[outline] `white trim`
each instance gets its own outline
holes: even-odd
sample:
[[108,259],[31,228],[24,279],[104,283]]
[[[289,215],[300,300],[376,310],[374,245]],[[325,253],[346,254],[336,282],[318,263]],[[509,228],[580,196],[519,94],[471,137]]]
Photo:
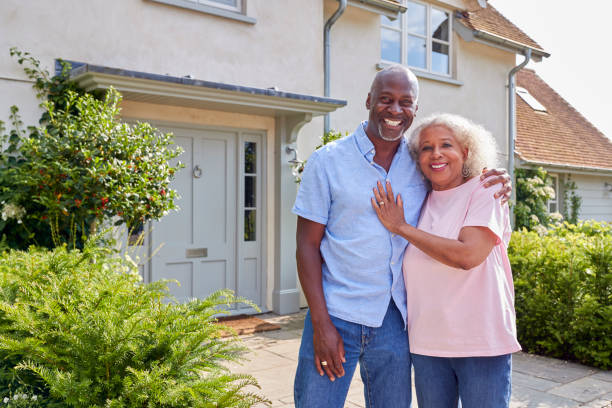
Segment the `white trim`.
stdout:
[[[464,82],[456,79],[427,72],[413,68],[410,69],[417,77],[449,84],[457,86],[463,86]],[[388,62],[382,61],[376,64],[376,69],[381,70],[397,63],[392,62]]]
[[[558,174],[554,174],[548,173],[548,177],[551,179],[552,183],[551,187],[552,187],[555,193],[555,198],[553,199],[548,200],[547,205],[547,210],[549,213],[556,212],[560,212],[559,203],[559,176]],[[555,205],[556,209],[555,211],[550,211],[550,208],[551,204]]]
[[612,168],[602,168],[581,166],[577,166],[554,163],[547,162],[529,161],[521,158],[520,155],[516,155],[517,159],[516,168],[530,168],[538,166],[543,167],[545,170],[550,169],[554,169],[554,171],[564,170],[566,172],[574,174],[595,175],[612,177]]
[[256,19],[245,14],[241,11],[247,9],[245,8],[241,0],[241,10],[238,10],[234,8],[229,8],[226,6],[219,4],[207,4],[201,3],[196,0],[149,0],[151,1],[201,12],[204,13],[252,24],[256,24]]
[[264,95],[225,89],[210,88],[202,86],[180,84],[149,79],[137,78],[93,72],[86,72],[74,78],[75,82],[87,91],[95,89],[106,89],[112,86],[124,95],[124,99],[138,101],[224,111],[265,115],[271,115],[287,113],[309,113],[316,116],[331,112],[341,107],[337,104],[320,101],[314,101],[306,99],[281,97],[273,95]]

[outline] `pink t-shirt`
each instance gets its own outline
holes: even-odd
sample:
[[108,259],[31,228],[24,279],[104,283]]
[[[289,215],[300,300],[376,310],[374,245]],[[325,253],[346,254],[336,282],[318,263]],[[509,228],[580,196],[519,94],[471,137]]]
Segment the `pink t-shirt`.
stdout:
[[469,270],[453,268],[435,260],[411,244],[407,247],[403,261],[403,270],[407,291],[408,332],[411,352],[428,356],[451,357],[494,356],[515,352],[521,349],[516,338],[513,279],[507,253],[511,232],[508,207],[494,198],[495,189],[486,189],[477,176],[457,187],[443,191],[432,191],[425,203],[418,226],[421,230],[446,238],[457,239],[463,226],[480,226],[489,228],[497,237],[497,244],[483,263]]

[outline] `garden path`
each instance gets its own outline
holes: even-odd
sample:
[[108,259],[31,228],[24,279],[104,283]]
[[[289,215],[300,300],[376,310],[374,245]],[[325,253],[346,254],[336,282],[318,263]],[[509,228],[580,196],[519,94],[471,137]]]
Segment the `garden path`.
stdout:
[[[513,358],[513,389],[510,408],[612,408],[612,371],[603,371],[565,361],[522,353],[516,353]],[[281,326],[281,330],[253,334],[240,337],[250,350],[246,357],[250,360],[239,366],[231,366],[233,372],[248,372],[258,380],[262,388],[261,392],[272,401],[272,407],[293,407],[293,383],[305,310],[295,314],[280,316],[270,313],[257,316]],[[364,407],[363,386],[357,369],[347,397],[346,407]]]

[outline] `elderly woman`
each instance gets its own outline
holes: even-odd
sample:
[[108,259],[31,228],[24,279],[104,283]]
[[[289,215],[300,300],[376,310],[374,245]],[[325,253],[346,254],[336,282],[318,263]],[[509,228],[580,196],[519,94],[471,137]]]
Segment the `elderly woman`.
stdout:
[[424,176],[430,181],[432,189],[427,197],[417,228],[405,223],[402,198],[398,195],[395,199],[390,183],[385,187],[380,183],[374,190],[373,206],[380,220],[387,229],[409,241],[403,261],[403,271],[407,290],[408,328],[410,347],[415,374],[415,383],[419,408],[456,408],[460,398],[463,408],[489,408],[508,407],[511,389],[511,353],[521,350],[516,338],[513,282],[507,251],[511,231],[508,206],[503,204],[485,189],[479,175],[484,167],[493,167],[495,163],[495,144],[490,132],[466,119],[455,115],[439,114],[425,119],[413,132],[409,140],[410,148]]

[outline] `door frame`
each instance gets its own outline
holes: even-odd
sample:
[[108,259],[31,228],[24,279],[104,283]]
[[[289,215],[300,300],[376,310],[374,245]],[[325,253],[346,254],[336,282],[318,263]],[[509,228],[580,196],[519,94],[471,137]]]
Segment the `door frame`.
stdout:
[[[244,163],[240,155],[244,148],[238,144],[244,141],[243,134],[259,135],[261,142],[260,154],[261,160],[261,208],[259,218],[261,224],[259,228],[261,241],[259,266],[261,283],[260,294],[261,304],[258,305],[262,312],[269,312],[267,295],[269,281],[268,276],[269,261],[268,256],[268,201],[269,187],[267,182],[269,162],[267,157],[268,133],[266,129],[256,129],[177,122],[164,120],[140,119],[147,122],[159,130],[184,129],[194,131],[223,131],[236,132],[237,136],[235,152],[237,167]],[[143,282],[148,283],[152,282],[152,260],[156,248],[152,248],[151,237],[153,222],[149,221],[145,227],[145,238],[143,243],[144,251],[147,255],[142,265]],[[236,244],[234,254],[236,261],[236,289],[238,284],[238,264],[240,249],[238,226],[241,225],[238,218],[241,206],[237,204],[235,213],[236,225]],[[230,309],[230,314],[240,314],[244,313],[255,314],[259,312],[252,308]],[[239,191],[242,183],[237,176],[235,181],[236,197],[240,197],[245,193]],[[129,118],[125,120],[132,125],[140,120],[137,118]],[[237,175],[242,173],[238,168]]]

